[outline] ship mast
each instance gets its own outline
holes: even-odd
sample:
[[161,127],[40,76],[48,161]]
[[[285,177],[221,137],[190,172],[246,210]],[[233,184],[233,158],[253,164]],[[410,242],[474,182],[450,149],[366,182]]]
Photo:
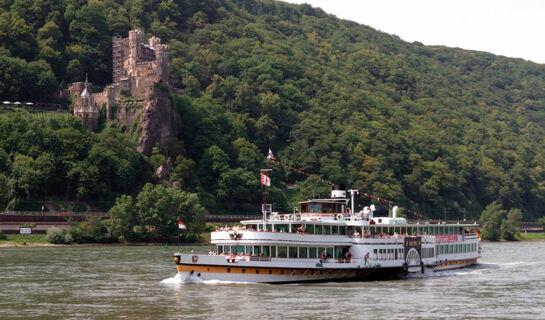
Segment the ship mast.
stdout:
[[272,169],[266,168],[267,169],[262,169],[260,170],[261,174],[261,183],[263,187],[263,203],[262,208],[264,228],[265,229],[266,220],[266,216],[267,212],[271,212],[272,208],[271,204],[267,204],[267,194],[268,188],[270,185],[270,176],[267,174],[272,171]]

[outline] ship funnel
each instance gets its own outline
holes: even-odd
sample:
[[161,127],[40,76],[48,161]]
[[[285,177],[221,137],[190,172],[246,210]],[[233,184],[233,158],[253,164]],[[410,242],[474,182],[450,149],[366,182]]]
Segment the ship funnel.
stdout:
[[332,188],[331,194],[331,198],[346,198],[346,185],[333,185]]
[[397,207],[399,206],[394,206],[393,209],[393,217],[394,219],[397,218],[397,212],[399,208]]

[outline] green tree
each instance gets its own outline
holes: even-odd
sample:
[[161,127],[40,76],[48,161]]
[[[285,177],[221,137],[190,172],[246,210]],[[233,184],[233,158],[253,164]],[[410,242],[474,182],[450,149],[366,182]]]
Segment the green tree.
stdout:
[[198,195],[183,191],[176,187],[166,188],[161,185],[154,185],[147,183],[134,201],[130,196],[123,196],[117,199],[116,204],[111,210],[112,220],[110,226],[113,234],[118,234],[128,240],[138,240],[164,241],[174,239],[177,233],[177,222],[180,218],[187,225],[187,230],[182,233],[183,238],[189,241],[200,239],[200,234],[204,231],[205,223],[205,209],[200,205]]
[[482,226],[481,231],[481,235],[483,240],[487,240],[496,241],[500,239],[501,235],[501,228],[502,222],[506,214],[506,210],[503,209],[502,205],[498,202],[494,202],[489,204],[481,214],[480,219],[479,219]]
[[505,240],[512,241],[516,240],[520,233],[520,227],[522,218],[522,214],[520,209],[510,209],[507,215],[506,219],[503,220],[501,224],[501,237]]

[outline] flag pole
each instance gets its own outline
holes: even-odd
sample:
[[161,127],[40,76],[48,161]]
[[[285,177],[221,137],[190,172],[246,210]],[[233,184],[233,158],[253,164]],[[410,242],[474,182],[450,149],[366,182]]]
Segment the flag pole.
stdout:
[[178,254],[180,252],[179,245],[180,229],[179,222],[181,221],[179,217],[178,220],[178,222],[177,231],[178,229],[177,234],[178,232],[177,239],[177,245],[178,251],[177,249]]

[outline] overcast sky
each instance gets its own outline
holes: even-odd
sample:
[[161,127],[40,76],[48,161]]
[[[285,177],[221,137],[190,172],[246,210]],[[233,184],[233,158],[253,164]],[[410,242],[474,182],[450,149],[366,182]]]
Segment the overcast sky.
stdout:
[[428,45],[442,45],[489,52],[510,57],[521,58],[539,63],[545,63],[545,0],[386,0],[282,0],[293,3],[308,3],[340,18],[354,21],[397,36],[409,42],[418,41]]

